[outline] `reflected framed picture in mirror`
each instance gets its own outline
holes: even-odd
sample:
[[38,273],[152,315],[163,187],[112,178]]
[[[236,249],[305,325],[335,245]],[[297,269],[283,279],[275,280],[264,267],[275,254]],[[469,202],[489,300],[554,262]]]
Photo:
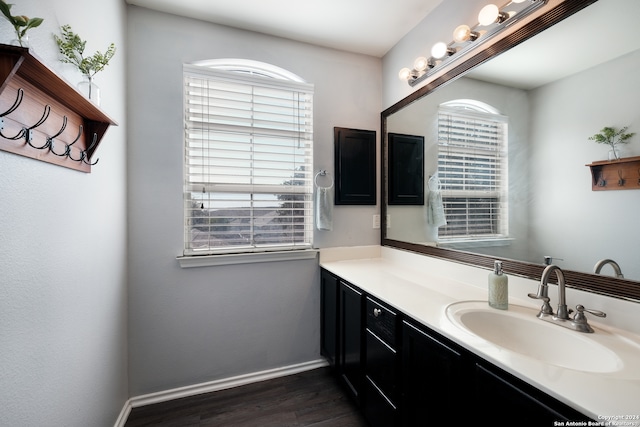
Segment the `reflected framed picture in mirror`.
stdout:
[[388,140],[389,189],[388,202],[389,205],[424,205],[424,136],[409,135],[394,133],[388,133]]

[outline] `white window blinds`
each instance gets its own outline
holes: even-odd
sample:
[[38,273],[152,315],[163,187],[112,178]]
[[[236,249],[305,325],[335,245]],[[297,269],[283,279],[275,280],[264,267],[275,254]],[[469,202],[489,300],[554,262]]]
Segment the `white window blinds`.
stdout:
[[230,71],[205,70],[192,66],[185,66],[184,89],[185,111],[185,255],[248,252],[307,248],[311,246],[313,232],[312,185],[313,120],[312,111],[313,85]]
[[439,228],[438,235],[441,240],[454,239],[480,239],[504,237],[508,235],[507,176],[507,165],[506,144],[507,126],[506,117],[497,114],[475,111],[469,109],[441,107],[439,111],[438,126],[439,149],[438,162],[438,172],[447,224]]

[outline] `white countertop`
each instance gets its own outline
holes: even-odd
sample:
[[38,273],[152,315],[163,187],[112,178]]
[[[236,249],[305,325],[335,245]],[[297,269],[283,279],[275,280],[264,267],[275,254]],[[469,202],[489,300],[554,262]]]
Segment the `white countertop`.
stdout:
[[[607,324],[607,320],[620,313],[618,321],[632,322],[636,327],[640,321],[638,304],[606,297],[590,295],[567,289],[567,304],[571,307],[580,304],[607,312],[607,318],[600,321],[587,314],[589,322],[596,331],[585,338],[597,341],[619,354],[624,362],[622,371],[601,373],[586,372],[548,364],[522,354],[504,349],[457,327],[446,317],[445,310],[451,304],[463,300],[487,300],[487,275],[489,271],[390,248],[375,246],[320,249],[320,266],[471,351],[597,421],[606,421],[610,417],[640,416],[640,335],[634,330],[629,330]],[[541,302],[527,298],[527,293],[536,291],[538,282],[516,277],[509,277],[509,303],[539,309]],[[640,426],[640,419],[618,418],[612,425]],[[554,286],[550,286],[549,293],[553,308],[557,303]],[[582,332],[568,331],[577,334]]]

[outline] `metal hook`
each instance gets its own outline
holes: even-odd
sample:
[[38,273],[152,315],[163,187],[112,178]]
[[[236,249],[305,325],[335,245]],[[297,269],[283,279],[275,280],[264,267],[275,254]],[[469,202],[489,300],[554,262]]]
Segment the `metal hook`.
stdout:
[[17,92],[16,100],[15,100],[13,105],[6,111],[4,113],[0,114],[0,118],[5,116],[11,113],[16,110],[23,100],[24,92],[22,88],[19,88]]
[[68,120],[66,116],[63,116],[63,123],[61,129],[54,135],[47,138],[47,144],[44,146],[48,145],[49,147],[49,151],[55,155],[58,156],[62,157],[67,155],[68,149],[66,147],[64,153],[60,154],[56,153],[53,149],[54,141],[54,139],[63,133],[66,128]]
[[618,184],[620,186],[624,186],[625,181],[623,177],[622,170],[620,169],[619,168],[617,172],[619,177]]
[[45,148],[50,144],[48,139],[43,146],[39,147],[34,146],[31,142],[33,138],[33,129],[41,125],[46,121],[49,116],[51,109],[50,105],[46,104],[45,108],[42,116],[35,124],[28,128],[23,128],[24,137],[27,143],[34,148],[39,149]]
[[79,128],[79,132],[77,136],[71,143],[66,145],[68,150],[70,147],[78,141],[82,135],[83,131],[83,125],[80,125]]
[[70,151],[70,146],[65,144],[66,146],[64,152],[61,154],[59,154],[55,152],[53,147],[54,145],[54,139],[50,140],[49,149],[50,152],[55,155],[61,157],[68,156],[68,155]]
[[23,100],[24,92],[22,88],[18,88],[16,99],[11,107],[6,111],[0,115],[0,136],[6,139],[15,140],[21,139],[27,132],[24,128],[20,130],[18,134],[12,137],[8,137],[1,133],[4,128],[4,121],[3,117],[11,113],[17,109]]
[[96,165],[99,160],[98,158],[94,163],[88,162],[84,159],[88,159],[88,157],[87,152],[93,148],[96,145],[97,141],[97,133],[94,133],[93,140],[89,147],[85,150],[83,152],[82,161],[87,164],[91,166]]
[[88,148],[84,151],[86,152],[92,149],[97,142],[97,133],[94,133],[93,137],[92,142]]
[[73,146],[81,137],[83,133],[83,125],[79,125],[79,132],[77,136],[70,144],[66,144],[66,156],[72,160],[77,161],[79,162],[83,160],[84,156],[84,152],[81,152],[82,156],[78,159],[74,159],[71,155],[71,146]]
[[[79,159],[76,159],[71,156],[71,152],[70,148],[71,144],[67,146],[69,152],[66,156],[72,160],[79,162],[83,162],[89,165],[95,165],[99,159],[94,162],[95,163],[88,162],[84,159],[88,159],[87,152],[96,144],[97,140],[97,133],[94,133],[93,141],[92,142],[88,148],[82,151]],[[76,142],[75,140],[72,144]]]
[[1,136],[6,139],[13,140],[17,140],[22,138],[27,133],[27,129],[23,128],[16,135],[12,137],[5,136],[2,132],[3,127],[4,129],[4,120],[0,118],[0,136]]
[[48,139],[52,140],[54,139],[63,133],[66,128],[68,119],[67,120],[67,116],[63,116],[63,123],[61,128],[57,133],[52,136],[51,135]]

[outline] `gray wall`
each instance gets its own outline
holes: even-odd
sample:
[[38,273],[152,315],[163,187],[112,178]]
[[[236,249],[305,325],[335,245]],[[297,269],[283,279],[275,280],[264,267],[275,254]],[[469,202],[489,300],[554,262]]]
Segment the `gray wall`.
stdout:
[[426,83],[426,81],[415,87],[409,86],[406,81],[401,81],[398,77],[398,71],[404,67],[412,68],[416,58],[422,56],[429,57],[431,48],[436,43],[442,41],[449,43],[452,39],[453,29],[458,25],[465,23],[469,25],[477,21],[478,12],[489,2],[485,0],[457,0],[455,1],[444,1],[439,5],[424,19],[412,29],[408,29],[407,35],[394,46],[383,58],[382,65],[383,109],[387,108],[404,98]]
[[[346,53],[129,6],[128,22],[129,164],[129,303],[130,392],[132,396],[319,359],[319,272],[316,260],[296,261],[181,269],[175,258],[182,253],[183,231],[182,170],[183,149],[182,64],[191,61],[220,58],[240,58],[262,61],[287,69],[315,85],[314,108],[314,170],[326,169],[333,173],[333,126],[378,130],[381,106],[381,60],[377,58]],[[334,230],[330,232],[315,231],[315,246],[320,247],[378,244],[380,231],[372,229],[372,215],[379,211],[377,206],[337,206],[334,211]]]
[[[52,33],[59,33],[59,25],[68,24],[87,41],[87,51],[104,50],[110,42],[116,42],[119,50],[112,62],[96,79],[103,92],[103,110],[120,125],[108,130],[97,152],[100,162],[88,174],[0,151],[0,386],[0,426],[112,426],[127,399],[126,308],[126,240],[125,129],[124,50],[125,4],[120,0],[85,2],[73,0],[19,0],[13,8],[13,13],[45,18],[43,25],[29,31],[33,49],[44,62],[74,85],[81,80],[80,72],[60,62]],[[5,42],[14,38],[13,29],[5,19],[0,18],[0,40]]]
[[[532,246],[539,249],[538,260],[543,255],[551,255],[564,260],[557,263],[577,270],[590,272],[598,260],[608,258],[616,260],[627,278],[640,281],[640,266],[638,262],[637,247],[640,237],[640,228],[637,224],[640,201],[637,190],[609,191],[591,191],[591,171],[584,165],[606,159],[610,147],[587,139],[606,126],[621,128],[629,125],[629,131],[637,134],[623,147],[623,157],[640,156],[640,81],[636,72],[640,64],[640,50],[617,59],[532,91],[531,96],[532,125],[531,146],[532,197],[531,228],[537,231],[531,234]],[[614,271],[608,266],[603,269],[604,274],[611,275]],[[639,176],[627,179],[636,180]]]

